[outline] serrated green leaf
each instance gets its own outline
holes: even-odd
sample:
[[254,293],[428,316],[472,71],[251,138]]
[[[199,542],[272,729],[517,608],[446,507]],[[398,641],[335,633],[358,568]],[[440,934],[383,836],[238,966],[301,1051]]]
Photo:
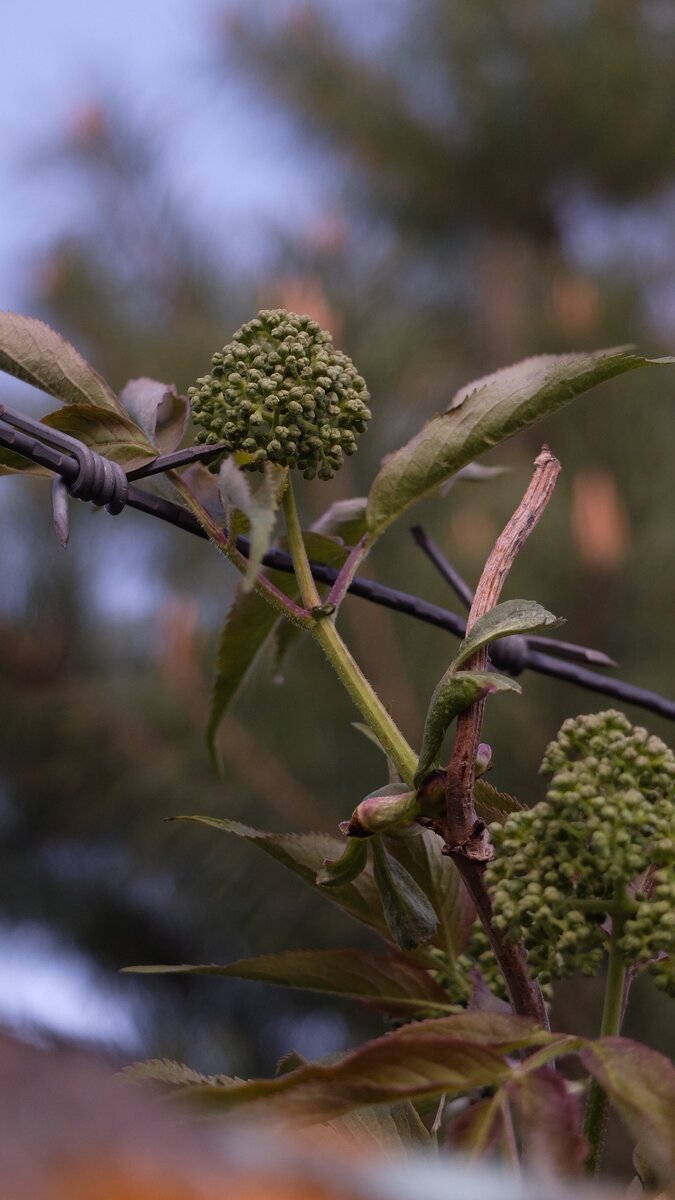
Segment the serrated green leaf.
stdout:
[[142,430],[126,415],[87,405],[73,404],[55,411],[42,418],[44,424],[72,436],[100,454],[119,463],[128,471],[145,464],[157,456],[157,449],[148,440]]
[[172,1087],[183,1088],[206,1085],[221,1086],[242,1081],[232,1077],[221,1075],[212,1076],[204,1075],[182,1063],[167,1059],[157,1059],[133,1063],[122,1070],[123,1077],[134,1082],[145,1082],[150,1081]]
[[502,602],[478,619],[461,643],[450,670],[455,671],[469,658],[482,648],[495,640],[509,636],[529,633],[546,628],[554,628],[563,622],[535,601],[514,599]]
[[377,888],[374,881],[372,869],[369,863],[353,882],[327,889],[316,884],[316,879],[325,859],[337,859],[344,848],[344,839],[321,833],[283,834],[266,833],[234,821],[203,816],[187,816],[174,819],[197,822],[246,840],[279,862],[341,908],[386,937],[388,933]]
[[[239,591],[227,614],[221,635],[216,660],[216,676],[213,687],[207,733],[207,741],[211,754],[215,758],[214,742],[218,729],[228,707],[269,636],[283,627],[296,631],[296,627],[279,616],[272,606],[255,592],[244,593]],[[310,556],[316,561],[338,566],[344,562],[347,551],[331,539],[312,533],[304,535]],[[277,588],[294,601],[298,599],[299,591],[294,575],[279,571],[267,571],[266,575]]]
[[510,1078],[514,1070],[507,1056],[516,1050],[542,1045],[556,1038],[525,1018],[489,1013],[472,1013],[416,1022],[364,1045],[335,1063],[310,1063],[280,1077],[221,1087],[210,1085],[189,1089],[192,1096],[226,1110],[261,1100],[266,1101],[268,1114],[308,1124],[329,1119],[368,1105],[467,1093],[478,1087],[496,1085]]
[[389,854],[382,838],[378,836],[371,840],[374,879],[380,896],[387,926],[394,941],[404,950],[411,950],[426,944],[433,938],[438,926],[438,919],[429,899],[410,874],[397,859]]
[[491,672],[468,672],[456,671],[453,664],[438,683],[432,695],[425,722],[419,759],[414,781],[417,787],[436,763],[447,729],[456,716],[479,699],[492,693],[503,691],[521,692],[520,685],[510,677]]
[[68,341],[45,323],[37,319],[3,311],[0,315],[0,370],[34,386],[65,403],[108,410],[119,415],[121,410],[114,392],[103,378]]
[[475,781],[474,790],[474,799],[477,815],[488,825],[494,822],[504,823],[509,814],[523,810],[527,807],[513,796],[499,791],[487,782],[483,777]]
[[188,398],[177,394],[175,386],[144,377],[129,380],[119,396],[119,405],[142,430],[150,442],[162,453],[171,453],[180,445],[188,424],[190,409]]
[[438,494],[442,497],[447,496],[452,489],[459,483],[480,483],[487,482],[504,475],[512,472],[512,468],[507,466],[488,466],[477,463],[470,463],[448,479],[441,487]]
[[675,1067],[665,1056],[637,1042],[621,1037],[605,1037],[585,1045],[581,1052],[582,1061],[604,1090],[633,1137],[640,1143],[640,1151],[655,1170],[666,1188],[670,1186],[675,1178]]
[[[244,593],[239,591],[227,614],[220,638],[216,661],[216,677],[214,683],[206,735],[210,751],[215,758],[215,737],[229,704],[248,673],[267,638],[278,620],[278,614],[269,603],[255,592]],[[293,576],[284,579],[280,572],[269,576],[288,595],[297,593]]]
[[384,953],[347,949],[325,949],[302,951],[284,951],[222,965],[147,966],[126,968],[127,972],[139,974],[167,974],[213,975],[249,980],[310,991],[347,997],[365,1002],[369,1006],[393,1015],[453,1011],[444,991],[428,972],[400,957]]
[[231,456],[222,462],[219,474],[219,494],[230,524],[230,518],[233,510],[239,510],[248,518],[250,533],[250,550],[242,587],[245,593],[251,590],[260,571],[262,560],[271,544],[278,509],[287,481],[287,470],[266,462],[256,488],[252,486],[250,475],[239,469]]
[[[70,435],[97,452],[119,463],[128,471],[145,464],[157,456],[157,449],[149,442],[140,428],[125,414],[107,409],[73,403],[66,407],[49,413],[41,419],[41,423],[48,427]],[[50,474],[40,467],[8,450],[0,450],[0,474],[16,471],[34,474]]]
[[409,873],[424,892],[433,906],[438,920],[438,929],[432,940],[434,944],[444,951],[452,963],[465,949],[476,917],[476,910],[472,900],[451,857],[442,853],[442,840],[430,830],[425,830],[420,837],[401,839],[389,843],[389,851]]
[[448,478],[489,449],[563,406],[582,393],[602,382],[627,371],[653,364],[672,363],[672,359],[652,360],[636,354],[629,346],[595,352],[531,358],[466,385],[455,396],[446,412],[431,419],[413,439],[387,459],[380,470],[369,493],[367,516],[370,536],[377,536],[404,511],[441,486]]
[[339,500],[333,503],[311,527],[314,532],[335,538],[340,538],[346,546],[351,547],[355,546],[367,532],[366,510],[367,506],[367,497],[355,497],[349,499]]
[[48,470],[32,462],[32,460],[25,458],[17,453],[0,446],[0,476],[11,474],[18,473],[42,476],[46,478],[53,478],[52,473]]

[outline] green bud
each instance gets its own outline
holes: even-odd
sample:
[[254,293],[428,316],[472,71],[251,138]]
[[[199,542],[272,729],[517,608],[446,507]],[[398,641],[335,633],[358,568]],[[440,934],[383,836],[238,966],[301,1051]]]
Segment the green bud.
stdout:
[[[263,310],[236,332],[231,343],[213,356],[211,375],[201,377],[188,392],[192,405],[194,422],[198,427],[197,442],[213,445],[223,442],[223,458],[241,449],[251,450],[250,441],[280,466],[299,467],[306,478],[330,479],[343,462],[343,455],[354,453],[357,435],[365,430],[370,414],[366,384],[346,355],[334,349],[330,335],[309,318],[280,310]],[[256,470],[263,458],[256,453],[256,460],[243,469]],[[222,458],[211,461],[209,469],[217,472]]]
[[419,813],[416,792],[404,790],[404,785],[391,784],[367,796],[356,808],[348,825],[348,832],[353,837],[364,838],[376,833],[393,832],[397,829],[409,826],[414,822]]
[[[498,925],[509,939],[524,938],[532,971],[542,981],[578,972],[593,974],[600,966],[608,938],[602,927],[617,898],[629,894],[634,908],[626,919],[618,946],[630,961],[649,964],[660,986],[675,992],[675,755],[661,742],[640,727],[634,730],[623,714],[611,711],[567,720],[545,754],[541,772],[551,777],[546,800],[532,809],[511,814],[504,824],[491,827],[496,858],[487,868],[486,879]],[[649,878],[652,883],[642,891],[631,891],[637,879]],[[589,911],[588,900],[598,904]]]
[[343,854],[336,860],[325,860],[316,877],[317,884],[329,887],[340,886],[351,882],[360,875],[367,863],[367,845],[362,839],[348,838]]

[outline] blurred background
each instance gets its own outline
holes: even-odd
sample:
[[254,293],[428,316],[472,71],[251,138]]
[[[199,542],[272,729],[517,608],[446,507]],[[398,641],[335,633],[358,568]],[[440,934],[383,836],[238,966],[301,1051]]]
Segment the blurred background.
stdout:
[[[409,438],[466,380],[528,355],[634,342],[651,355],[675,350],[675,9],[661,0],[481,0],[334,0],[246,4],[241,0],[117,0],[115,6],[4,0],[0,62],[0,306],[41,317],[63,331],[118,389],[132,376],[147,375],[187,388],[239,324],[264,305],[308,312],[330,329],[370,384],[374,420],[359,452],[330,484],[305,484],[301,498],[308,522],[336,498],[365,493],[382,457]],[[334,829],[366,792],[385,782],[379,754],[350,726],[355,715],[315,648],[299,641],[278,674],[268,657],[256,665],[223,728],[224,779],[213,775],[202,733],[218,633],[233,592],[233,573],[208,546],[130,511],[114,521],[79,505],[67,553],[55,542],[45,481],[0,479],[0,1024],[35,1035],[95,1042],[118,1058],[174,1056],[208,1071],[266,1074],[289,1047],[311,1056],[349,1045],[379,1025],[354,1007],[232,981],[119,977],[128,963],[224,961],[275,949],[367,943],[368,934],[252,849],[200,828],[163,823],[172,813],[210,813],[277,830]],[[488,483],[461,485],[415,514],[473,584],[497,532],[519,498],[544,437],[564,464],[556,497],[509,580],[508,596],[529,596],[568,618],[564,637],[598,646],[617,658],[623,678],[673,696],[673,409],[675,382],[668,371],[636,373],[604,387],[487,458],[512,470]],[[341,618],[346,638],[411,739],[419,738],[428,696],[455,649],[451,636],[349,598]],[[536,773],[544,749],[565,716],[611,706],[601,697],[528,675],[522,699],[492,706],[485,731],[494,748],[494,784],[532,803],[542,794]],[[367,568],[377,578],[453,607],[455,601],[413,544],[404,519],[382,541]],[[672,1054],[675,1044],[669,1003],[646,982],[637,987],[626,1031]],[[598,986],[575,982],[559,994],[557,1025],[596,1030]],[[52,402],[3,376],[0,399],[41,415]],[[672,725],[630,709],[629,716],[672,742]]]

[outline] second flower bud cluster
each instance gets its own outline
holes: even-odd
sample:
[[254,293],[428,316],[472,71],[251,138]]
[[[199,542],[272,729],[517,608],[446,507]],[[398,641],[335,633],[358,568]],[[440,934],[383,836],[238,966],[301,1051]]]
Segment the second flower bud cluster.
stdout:
[[618,947],[630,962],[649,963],[660,985],[671,991],[675,986],[675,915],[671,906],[675,897],[675,757],[668,746],[642,728],[633,728],[621,713],[610,711],[566,721],[545,755],[541,771],[552,777],[545,801],[509,817],[504,825],[491,827],[497,857],[486,872],[493,904],[495,925],[511,940],[524,939],[532,972],[544,983],[578,971],[592,975],[598,970],[607,942],[607,917],[614,918]]

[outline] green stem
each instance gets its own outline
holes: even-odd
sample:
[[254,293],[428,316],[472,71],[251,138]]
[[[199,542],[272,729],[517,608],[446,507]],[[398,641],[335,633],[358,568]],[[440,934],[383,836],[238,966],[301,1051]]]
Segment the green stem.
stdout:
[[[217,523],[192,491],[188,484],[174,469],[165,473],[186,503],[189,509],[201,524],[209,539],[216,547],[235,567],[243,575],[247,568],[247,559],[237,550],[235,542]],[[284,617],[303,628],[309,628],[312,617],[261,574],[257,579],[254,585],[256,592],[270,603]]]
[[322,602],[312,575],[303,537],[290,478],[283,502],[290,551],[303,603],[307,609],[316,610],[310,631],[323,650],[333,668],[369,727],[405,782],[411,785],[417,764],[417,756],[409,745],[349,651],[337,630],[333,617],[322,611]]
[[[622,932],[626,917],[617,913],[613,918],[600,1037],[615,1036],[620,1033],[624,1010],[627,967],[624,957],[617,944]],[[591,1147],[586,1162],[586,1169],[591,1176],[597,1174],[603,1146],[607,1116],[607,1095],[595,1078],[590,1083],[585,1119],[585,1134]]]

